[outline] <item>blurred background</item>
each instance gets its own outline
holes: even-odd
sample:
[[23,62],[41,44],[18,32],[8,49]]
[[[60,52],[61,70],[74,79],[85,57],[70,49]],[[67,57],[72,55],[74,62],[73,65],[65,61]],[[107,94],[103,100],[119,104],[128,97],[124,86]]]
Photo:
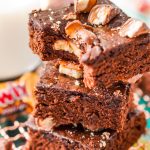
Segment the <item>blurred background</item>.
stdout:
[[[60,0],[58,4],[58,0],[0,0],[0,137],[14,142],[13,147],[15,149],[21,149],[21,147],[25,142],[28,138],[27,130],[24,123],[27,119],[33,110],[34,104],[34,97],[33,93],[34,87],[38,78],[38,70],[41,63],[37,56],[33,55],[28,45],[28,15],[32,10],[37,9],[41,9],[43,10],[51,8],[54,9],[58,9],[67,5],[74,0]],[[135,95],[136,103],[140,104],[140,108],[145,111],[147,118],[147,134],[140,139],[139,143],[135,144],[135,147],[142,147],[143,145],[147,147],[147,150],[150,150],[150,113],[150,74],[147,73],[136,83],[135,88]],[[150,26],[150,0],[110,0],[117,5],[126,13],[130,16],[138,19],[143,21]],[[0,138],[0,143],[2,140]]]

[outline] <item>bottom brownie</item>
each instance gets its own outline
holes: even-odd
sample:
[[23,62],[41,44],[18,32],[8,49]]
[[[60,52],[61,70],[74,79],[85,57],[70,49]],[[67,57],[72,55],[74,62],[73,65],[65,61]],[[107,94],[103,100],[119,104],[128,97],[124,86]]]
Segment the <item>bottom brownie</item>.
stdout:
[[0,149],[3,150],[13,150],[12,146],[13,148],[13,145],[12,141],[11,141],[8,139],[0,138]]
[[128,116],[124,130],[122,132],[118,133],[112,130],[105,130],[96,132],[92,132],[88,130],[83,129],[81,126],[75,127],[62,127],[52,132],[53,131],[50,132],[44,131],[34,125],[34,120],[33,118],[28,122],[30,138],[26,145],[26,150],[56,150],[99,150],[103,149],[108,150],[126,150],[136,142],[140,136],[144,133],[146,124],[145,117],[144,113],[137,110],[133,111],[135,112],[129,112]]

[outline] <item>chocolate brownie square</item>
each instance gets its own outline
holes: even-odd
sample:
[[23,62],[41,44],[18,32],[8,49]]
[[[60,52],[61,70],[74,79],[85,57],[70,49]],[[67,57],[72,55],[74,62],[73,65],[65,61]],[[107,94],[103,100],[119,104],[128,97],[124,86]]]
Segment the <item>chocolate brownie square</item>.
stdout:
[[73,125],[82,124],[86,128],[91,130],[96,131],[100,129],[105,129],[110,128],[119,131],[123,129],[127,114],[132,104],[132,91],[130,94],[130,85],[120,82],[115,84],[111,87],[107,89],[104,86],[100,85],[97,87],[92,89],[86,88],[81,80],[77,80],[59,73],[58,68],[58,61],[57,60],[53,61],[47,62],[42,72],[41,78],[36,87],[35,94],[36,100],[35,115],[37,125],[42,127],[45,129],[50,130],[62,125],[75,124]]
[[[60,58],[64,60],[74,61],[83,65],[83,75],[85,86],[91,88],[95,87],[99,82],[104,85],[108,87],[114,83],[120,81],[126,82],[135,75],[150,71],[150,36],[148,27],[142,22],[131,19],[118,8],[108,0],[98,0],[97,5],[93,7],[90,13],[86,13],[82,12],[78,13],[74,13],[74,5],[58,10],[33,11],[30,15],[29,23],[30,41],[30,46],[34,52],[40,56],[44,60],[51,60],[56,58]],[[101,14],[96,14],[96,12],[103,13]],[[96,15],[100,17],[96,19]],[[97,20],[101,21],[103,22],[97,22]],[[104,14],[108,14],[105,17]]]
[[115,131],[111,130],[104,130],[96,132],[94,132],[87,130],[80,126],[76,127],[62,127],[57,129],[53,131],[48,132],[37,127],[35,125],[33,120],[28,123],[29,127],[29,131],[30,139],[27,143],[26,146],[26,150],[46,149],[57,150],[63,149],[64,150],[126,150],[133,145],[144,132],[145,130],[146,123],[144,113],[137,110],[133,110],[135,111],[129,113],[126,121],[124,129],[119,133]]

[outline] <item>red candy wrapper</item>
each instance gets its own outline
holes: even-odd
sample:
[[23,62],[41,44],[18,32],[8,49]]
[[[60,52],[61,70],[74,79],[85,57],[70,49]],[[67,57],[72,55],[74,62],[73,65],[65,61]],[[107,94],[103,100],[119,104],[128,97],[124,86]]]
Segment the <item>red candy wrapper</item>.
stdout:
[[0,144],[2,147],[2,149],[10,150],[13,149],[22,149],[25,143],[28,139],[28,135],[26,126],[24,123],[28,118],[28,116],[32,113],[34,106],[34,93],[33,95],[35,85],[37,81],[38,77],[37,73],[36,72],[34,73],[27,73],[20,78],[16,80],[2,83],[0,83]]
[[33,95],[33,89],[38,77],[36,73],[27,73],[19,79],[17,80],[4,83],[1,83],[0,86],[0,115],[1,117],[13,114],[14,113],[26,110],[27,114],[28,113],[32,112],[34,104]]

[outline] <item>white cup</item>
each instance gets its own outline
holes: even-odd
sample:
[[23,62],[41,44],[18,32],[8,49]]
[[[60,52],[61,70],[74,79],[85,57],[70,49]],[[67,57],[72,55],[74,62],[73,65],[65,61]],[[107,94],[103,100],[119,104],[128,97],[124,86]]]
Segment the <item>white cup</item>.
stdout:
[[38,9],[40,5],[38,0],[0,0],[0,80],[5,80],[16,77],[24,73],[24,72],[32,70],[37,67],[40,63],[40,61],[37,56],[33,55],[28,43],[29,43],[28,24],[28,16],[29,12],[34,9]]
[[[141,3],[139,2],[143,0],[110,0],[117,5],[119,7],[129,16],[135,18],[144,22],[150,27],[150,9],[145,12],[140,12],[139,7]],[[150,3],[150,0],[146,0],[146,1]]]

